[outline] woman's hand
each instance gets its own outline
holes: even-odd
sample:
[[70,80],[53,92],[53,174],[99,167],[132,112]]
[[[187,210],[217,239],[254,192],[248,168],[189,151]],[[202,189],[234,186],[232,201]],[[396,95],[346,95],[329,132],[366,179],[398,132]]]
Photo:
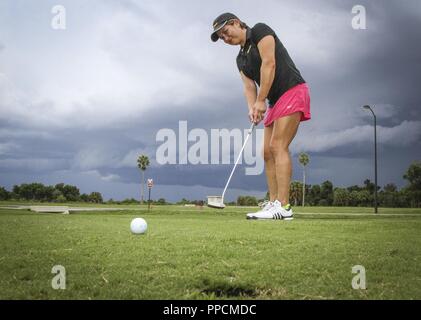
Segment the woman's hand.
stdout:
[[256,101],[252,108],[249,112],[249,116],[250,120],[256,124],[257,124],[262,120],[263,120],[267,107],[266,108],[266,103],[263,101]]
[[248,115],[250,122],[253,122],[253,108],[250,108],[249,111]]

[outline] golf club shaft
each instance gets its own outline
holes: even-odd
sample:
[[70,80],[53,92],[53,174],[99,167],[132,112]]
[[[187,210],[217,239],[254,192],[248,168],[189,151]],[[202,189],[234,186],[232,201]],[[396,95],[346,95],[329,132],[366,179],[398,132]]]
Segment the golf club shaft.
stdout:
[[241,156],[244,149],[251,134],[255,126],[255,123],[252,123],[252,125],[249,130],[248,134],[241,149],[234,166],[229,177],[225,187],[222,194],[222,200],[224,199],[224,195],[231,179],[234,172]]

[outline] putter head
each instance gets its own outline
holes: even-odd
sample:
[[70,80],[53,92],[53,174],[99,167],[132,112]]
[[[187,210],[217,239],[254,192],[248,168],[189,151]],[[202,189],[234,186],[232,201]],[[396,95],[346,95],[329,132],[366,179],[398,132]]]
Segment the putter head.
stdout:
[[211,208],[222,209],[226,208],[223,202],[223,198],[220,196],[209,196],[207,197],[208,203],[207,201],[207,206]]

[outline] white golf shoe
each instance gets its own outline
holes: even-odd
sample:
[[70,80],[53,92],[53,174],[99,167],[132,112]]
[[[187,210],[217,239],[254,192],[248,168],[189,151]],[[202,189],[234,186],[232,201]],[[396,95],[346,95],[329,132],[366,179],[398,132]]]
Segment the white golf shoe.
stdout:
[[283,221],[284,220],[293,220],[293,212],[292,208],[290,204],[289,204],[285,206],[281,206],[282,213],[281,213]]
[[277,200],[274,201],[276,202],[268,202],[263,208],[263,209],[255,213],[248,213],[247,215],[247,219],[263,219],[288,220],[292,220],[293,218],[293,212],[291,207],[289,204],[286,208],[282,207],[281,203]]
[[265,201],[261,206],[262,209],[254,213],[248,213],[246,216],[247,219],[270,219],[272,218],[266,217],[268,215],[266,214],[273,206],[273,202],[269,201]]

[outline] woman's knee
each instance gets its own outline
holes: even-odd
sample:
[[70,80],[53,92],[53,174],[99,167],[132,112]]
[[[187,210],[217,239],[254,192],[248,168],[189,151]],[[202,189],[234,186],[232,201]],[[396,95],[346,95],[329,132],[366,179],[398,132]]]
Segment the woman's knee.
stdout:
[[289,151],[288,146],[280,141],[274,140],[272,140],[269,145],[269,148],[270,152],[273,157],[277,157],[283,155],[289,155]]
[[265,146],[262,150],[263,158],[265,162],[270,161],[274,159],[274,157],[271,150],[270,150],[269,146]]

